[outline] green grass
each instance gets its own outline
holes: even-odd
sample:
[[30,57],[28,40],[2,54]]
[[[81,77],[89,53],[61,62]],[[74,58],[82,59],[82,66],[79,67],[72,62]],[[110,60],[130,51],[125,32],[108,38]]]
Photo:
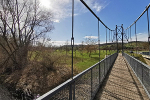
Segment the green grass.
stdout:
[[[73,64],[75,69],[79,72],[80,72],[90,67],[98,62],[99,62],[99,51],[98,49],[95,53],[94,51],[92,52],[90,58],[89,55],[84,49],[83,53],[80,51],[76,50],[76,54],[74,50],[73,57],[74,62]],[[72,58],[72,52],[71,50],[67,52],[67,56],[66,53],[66,51],[62,51],[56,50],[58,51],[51,52],[51,53],[47,51],[41,52],[42,51],[38,51],[32,52],[32,56],[30,58],[31,61],[35,59],[35,58],[38,60],[36,61],[41,61],[43,59],[42,56],[43,55],[48,54],[55,55],[53,56],[58,55],[62,58],[60,58],[61,60],[60,59],[59,64],[66,64],[66,66],[71,67],[71,63],[72,61],[71,56]],[[106,50],[100,50],[100,60],[104,59],[106,54]],[[116,52],[116,51],[107,50],[107,55],[110,55]],[[37,59],[36,56],[38,53],[39,55]]]
[[[74,65],[78,71],[82,71],[90,67],[96,63],[99,62],[99,51],[97,50],[96,52],[92,52],[91,56],[89,58],[89,54],[87,54],[84,50],[83,57],[79,51],[76,52],[76,58],[74,54],[74,58],[75,62],[76,62]],[[104,59],[106,54],[106,50],[101,50],[100,53],[100,60]],[[114,52],[110,51],[112,52],[107,51],[107,55],[113,54],[115,52],[113,51]],[[79,61],[75,61],[77,60],[79,60]]]
[[[126,53],[130,55],[131,56],[132,56],[137,59],[146,64],[147,64],[142,55],[141,54],[137,54],[135,53],[131,54],[130,52],[126,51]],[[136,52],[135,50],[134,52]]]

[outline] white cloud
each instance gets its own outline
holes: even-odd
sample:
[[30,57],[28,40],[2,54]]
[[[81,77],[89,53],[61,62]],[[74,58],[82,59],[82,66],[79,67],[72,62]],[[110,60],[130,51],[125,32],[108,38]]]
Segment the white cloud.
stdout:
[[61,22],[57,19],[55,20],[53,21],[57,23]]
[[[71,42],[69,40],[67,44],[67,41],[50,41],[49,43],[53,46],[60,46],[67,45],[71,45]],[[75,45],[80,45],[82,43],[75,43]]]
[[99,12],[103,9],[108,5],[105,1],[101,0],[85,0],[85,1],[90,8],[92,8],[92,10],[96,10],[96,12]]
[[[58,23],[60,21],[65,18],[71,17],[72,15],[72,0],[46,0],[42,1],[44,0],[38,0],[41,2],[41,6],[44,7],[45,4],[45,8],[51,11],[52,13],[54,18],[53,21]],[[100,0],[84,0],[92,10],[96,10],[94,11],[99,12],[106,7],[106,3],[104,1]],[[75,13],[74,15],[76,16],[82,13],[84,13],[88,11],[86,7],[79,1],[81,0],[75,0]],[[44,2],[45,1],[47,2]]]
[[95,3],[93,7],[95,9],[96,9],[97,12],[99,12],[103,7],[97,3]]
[[[138,33],[137,36],[137,41],[148,41],[148,33]],[[135,35],[131,37],[132,39],[132,41],[136,41],[136,36]],[[129,40],[130,40],[130,39],[129,38]]]
[[98,39],[98,37],[96,36],[85,36],[84,38],[96,39]]
[[[50,41],[50,43],[54,46],[59,46],[66,45],[66,41]],[[70,45],[69,41],[68,44],[69,45]]]

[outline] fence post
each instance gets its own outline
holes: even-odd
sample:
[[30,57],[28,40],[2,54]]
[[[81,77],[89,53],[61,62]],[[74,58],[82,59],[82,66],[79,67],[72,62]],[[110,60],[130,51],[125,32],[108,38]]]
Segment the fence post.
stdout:
[[73,100],[75,100],[75,83],[74,81],[73,88]]
[[92,83],[93,85],[92,79],[93,81],[92,76],[92,68],[91,71],[91,99],[92,97]]
[[72,100],[72,84],[70,84],[69,89],[69,100]]
[[144,83],[143,78],[143,65],[142,68],[142,83]]
[[105,75],[105,62],[106,58],[104,61],[104,77]]
[[98,46],[99,50],[99,86],[101,81],[100,68],[100,41],[99,28],[99,19],[98,21],[98,40],[99,48]]

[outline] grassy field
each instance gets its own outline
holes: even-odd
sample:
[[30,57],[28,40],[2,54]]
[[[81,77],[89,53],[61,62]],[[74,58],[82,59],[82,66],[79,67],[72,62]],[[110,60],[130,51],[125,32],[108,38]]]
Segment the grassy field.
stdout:
[[[99,51],[97,50],[96,52],[92,52],[91,57],[89,57],[89,55],[85,52],[83,53],[83,57],[79,51],[76,52],[76,57],[74,53],[74,59],[75,63],[74,64],[75,68],[79,71],[82,71],[88,68],[93,65],[99,61]],[[104,59],[106,54],[106,50],[101,50],[100,53],[100,60]],[[113,54],[115,52],[111,52],[107,51],[107,55]]]
[[[125,51],[126,53],[134,57],[144,63],[147,64],[142,55],[140,54],[136,54],[136,51],[132,51],[135,53],[131,54],[129,51]],[[139,51],[137,52],[141,52],[143,51]]]
[[[61,66],[65,64],[67,66],[71,68],[72,61],[71,56],[72,58],[72,52],[71,50],[67,52],[67,53],[66,55],[66,51],[61,51],[57,50],[53,52],[45,51],[43,52],[39,51],[35,51],[31,53],[33,54],[29,53],[30,57],[31,62],[32,61],[35,60],[40,62],[44,60],[44,63],[46,59],[48,64],[50,62],[52,63],[54,62],[56,66],[57,63],[57,66]],[[76,50],[75,52],[74,50],[73,57],[73,61],[74,69],[79,72],[80,72],[88,68],[93,65],[99,61],[99,52],[97,49],[96,53],[94,50],[91,54],[89,58],[89,53],[88,53],[85,51],[83,51],[83,53],[80,51]],[[104,59],[106,54],[106,50],[100,50],[100,60]],[[107,50],[107,55],[110,55],[116,52],[117,51],[110,50],[112,51]]]

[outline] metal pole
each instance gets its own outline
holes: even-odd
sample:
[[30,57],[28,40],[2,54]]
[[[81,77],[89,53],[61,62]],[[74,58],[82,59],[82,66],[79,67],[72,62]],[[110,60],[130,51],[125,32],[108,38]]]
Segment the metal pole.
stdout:
[[[72,0],[72,35],[71,39],[72,53],[72,80],[73,78],[73,54],[74,40],[73,34],[74,30],[74,0]],[[75,99],[75,82],[73,85],[73,88],[72,85],[70,86],[69,99],[70,100],[72,100],[72,89],[73,91],[73,99]]]
[[112,41],[112,29],[111,31],[111,43]]
[[123,29],[123,23],[121,27],[122,29],[122,56],[123,54],[123,34],[124,36]]
[[130,29],[130,41],[132,39],[131,36],[131,26]]
[[101,80],[101,76],[100,73],[101,75],[100,70],[100,39],[99,26],[99,19],[98,22],[98,38],[99,50],[99,86],[100,84]]
[[[131,43],[130,48],[132,48],[132,43],[131,32],[131,26],[130,29],[130,43],[131,41],[130,45]],[[131,51],[132,51],[132,50],[131,49]]]
[[148,28],[148,37],[149,49],[149,56],[150,54],[150,37],[149,24],[149,20],[148,9],[147,10],[147,16]]
[[107,56],[107,27],[106,29],[106,58]]
[[128,42],[130,37],[130,31],[129,33],[130,30],[128,28]]
[[[111,32],[111,40],[110,40],[112,43],[112,29]],[[112,50],[113,50],[111,47],[111,53],[112,55]]]
[[[110,42],[110,29],[109,29],[109,42]],[[110,47],[109,47],[109,55],[110,55]],[[110,46],[110,45],[109,45]]]
[[93,82],[92,81],[93,80],[92,77],[93,79],[92,74],[92,68],[91,70],[91,99],[92,97],[93,92],[92,94],[93,90],[92,92],[93,89],[92,86]]
[[73,78],[73,53],[74,41],[73,32],[74,32],[73,28],[74,30],[74,0],[72,0],[72,36],[71,40],[72,52],[72,80]]
[[118,52],[118,44],[117,33],[117,24],[116,26],[116,38],[117,50],[117,54]]
[[136,57],[137,55],[137,40],[136,29],[136,21],[135,23],[135,30],[136,42]]
[[109,31],[109,43],[110,41],[110,29]]
[[69,89],[69,100],[72,100],[72,84],[70,84]]

